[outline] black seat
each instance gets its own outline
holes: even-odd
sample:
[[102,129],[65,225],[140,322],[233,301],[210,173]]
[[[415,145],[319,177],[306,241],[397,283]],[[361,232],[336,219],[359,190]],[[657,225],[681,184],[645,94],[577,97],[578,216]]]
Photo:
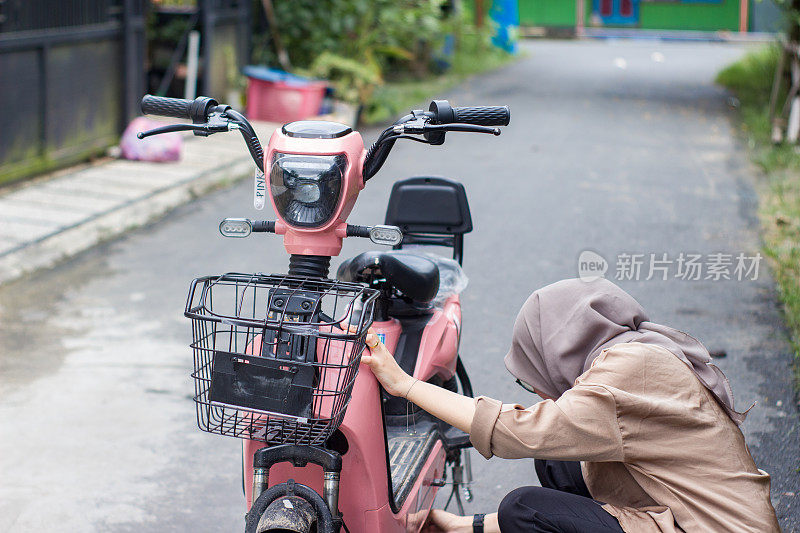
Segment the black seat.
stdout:
[[429,258],[400,250],[395,251],[367,251],[347,260],[341,264],[337,272],[337,278],[344,281],[353,282],[364,282],[374,278],[377,273],[386,278],[388,282],[405,296],[419,303],[427,303],[433,300],[439,290],[439,269],[436,263]]
[[405,245],[428,245],[449,247],[453,249],[453,258],[461,265],[463,253],[463,235],[472,231],[472,221],[468,202],[464,186],[456,181],[440,177],[420,176],[397,181],[393,186],[386,212],[385,224],[398,226],[402,229],[404,236],[402,243],[394,248],[399,250]]

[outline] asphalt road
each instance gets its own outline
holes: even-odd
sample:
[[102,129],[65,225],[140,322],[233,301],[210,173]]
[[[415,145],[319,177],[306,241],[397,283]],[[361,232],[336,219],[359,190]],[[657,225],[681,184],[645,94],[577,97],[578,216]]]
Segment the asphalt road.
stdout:
[[[465,267],[471,281],[463,296],[464,320],[463,354],[478,393],[529,405],[536,399],[516,386],[502,365],[516,311],[531,291],[545,284],[577,275],[580,252],[591,249],[610,263],[607,277],[614,279],[621,253],[678,257],[680,253],[754,255],[759,251],[754,187],[759,179],[736,137],[726,94],[711,83],[717,70],[743,53],[741,46],[698,43],[537,41],[525,43],[525,58],[494,73],[471,80],[446,96],[457,105],[509,104],[513,121],[500,137],[451,134],[443,148],[400,143],[387,165],[364,191],[350,221],[361,224],[381,222],[392,181],[412,175],[442,175],[459,179],[467,185],[475,229],[466,239]],[[226,271],[283,271],[287,260],[279,241],[273,235],[226,241],[215,232],[219,219],[226,216],[271,217],[253,210],[249,181],[202,198],[154,224],[0,291],[0,531],[236,531],[243,525],[239,441],[196,431],[190,378],[189,325],[181,314],[191,278]],[[711,348],[728,354],[717,361],[731,379],[739,408],[758,402],[743,427],[756,463],[773,475],[773,498],[785,531],[800,531],[798,413],[791,387],[790,352],[768,270],[762,264],[757,280],[690,281],[676,278],[677,264],[669,265],[668,280],[649,279],[645,260],[640,279],[620,282],[648,309],[652,319],[693,333]],[[486,461],[474,454],[476,499],[467,510],[490,512],[511,488],[536,482],[531,462]],[[363,242],[348,243],[343,258],[366,248]]]

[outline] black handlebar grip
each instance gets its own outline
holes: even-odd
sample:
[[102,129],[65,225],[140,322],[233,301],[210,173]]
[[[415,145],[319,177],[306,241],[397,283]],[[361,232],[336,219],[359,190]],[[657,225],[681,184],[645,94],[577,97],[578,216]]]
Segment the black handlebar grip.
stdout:
[[363,226],[347,224],[346,231],[346,235],[349,237],[355,237],[370,238],[370,226]]
[[454,119],[454,123],[460,123],[487,126],[507,126],[510,121],[510,111],[508,106],[476,106],[472,107],[453,107]]
[[275,221],[259,220],[261,221],[252,221],[252,232],[260,232],[275,233]]
[[199,97],[193,100],[153,96],[148,94],[143,97],[141,101],[141,109],[144,114],[155,115],[178,118],[190,119],[197,123],[207,122],[209,109],[218,105],[214,99],[207,97]]
[[143,97],[141,101],[141,109],[144,114],[151,115],[158,115],[162,116],[187,119],[191,118],[190,111],[194,100],[189,100],[154,96],[148,94]]

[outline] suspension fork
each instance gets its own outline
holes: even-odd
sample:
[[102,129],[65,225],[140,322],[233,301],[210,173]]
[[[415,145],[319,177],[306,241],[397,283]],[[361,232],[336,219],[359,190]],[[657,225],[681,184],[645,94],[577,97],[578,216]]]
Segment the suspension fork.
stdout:
[[323,499],[330,509],[332,517],[336,519],[340,517],[338,506],[339,496],[339,483],[342,466],[341,455],[337,452],[316,446],[306,445],[294,445],[287,444],[270,447],[261,448],[254,453],[253,469],[253,503],[269,486],[269,470],[272,465],[282,462],[290,462],[297,468],[305,467],[309,462],[321,466],[323,470]]

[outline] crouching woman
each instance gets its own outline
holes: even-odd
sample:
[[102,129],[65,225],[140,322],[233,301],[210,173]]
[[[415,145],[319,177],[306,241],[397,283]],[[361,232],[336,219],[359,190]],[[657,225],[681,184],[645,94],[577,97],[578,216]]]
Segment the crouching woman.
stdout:
[[427,524],[431,531],[539,532],[780,532],[770,497],[770,477],[755,466],[739,427],[745,415],[734,410],[732,391],[723,373],[711,363],[707,349],[693,337],[669,327],[649,322],[643,308],[629,295],[608,280],[591,281],[565,280],[535,291],[519,312],[505,365],[521,385],[545,399],[531,407],[505,404],[487,397],[469,398],[412,378],[403,371],[373,333],[366,338],[371,353],[363,359],[390,394],[402,396],[433,415],[469,433],[474,447],[485,457],[534,458],[542,487],[522,487],[511,492],[502,502],[497,513],[464,517],[433,510]]

